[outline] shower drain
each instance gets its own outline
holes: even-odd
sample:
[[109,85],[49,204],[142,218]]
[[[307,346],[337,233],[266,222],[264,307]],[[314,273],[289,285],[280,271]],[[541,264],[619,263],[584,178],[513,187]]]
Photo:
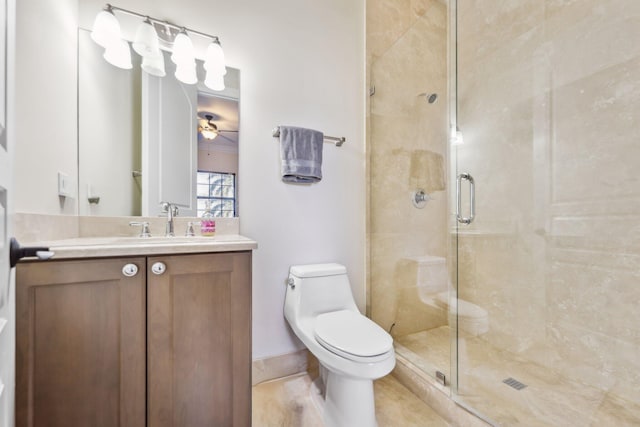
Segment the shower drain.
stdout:
[[518,381],[513,378],[510,377],[502,381],[504,383],[517,390],[521,390],[528,386]]

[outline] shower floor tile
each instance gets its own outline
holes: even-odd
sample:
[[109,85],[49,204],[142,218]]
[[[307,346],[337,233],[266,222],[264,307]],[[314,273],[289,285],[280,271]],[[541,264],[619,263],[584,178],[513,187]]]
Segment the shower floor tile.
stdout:
[[[640,405],[636,402],[630,402],[612,394],[561,376],[557,373],[514,354],[496,349],[478,337],[467,336],[460,339],[458,350],[460,368],[458,394],[463,402],[486,416],[498,425],[511,426],[569,426],[573,427],[590,426],[640,426]],[[396,350],[420,369],[433,376],[436,368],[448,374],[450,339],[450,328],[445,326],[396,338]],[[525,384],[526,388],[517,390],[503,383],[509,376]]]

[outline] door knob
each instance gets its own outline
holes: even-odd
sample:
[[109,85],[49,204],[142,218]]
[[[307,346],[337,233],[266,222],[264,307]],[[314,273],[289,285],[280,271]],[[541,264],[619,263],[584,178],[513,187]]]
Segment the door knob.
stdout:
[[16,239],[12,237],[10,240],[10,267],[12,268],[16,266],[18,261],[22,258],[27,257],[36,257],[41,260],[46,260],[51,258],[56,254],[45,247],[24,247],[20,245]]
[[162,275],[166,270],[166,265],[162,262],[157,262],[153,264],[151,268],[152,272],[157,275]]

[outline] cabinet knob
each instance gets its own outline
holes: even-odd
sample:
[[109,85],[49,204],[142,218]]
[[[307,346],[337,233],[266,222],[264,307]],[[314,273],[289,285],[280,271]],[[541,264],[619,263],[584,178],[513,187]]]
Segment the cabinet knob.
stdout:
[[166,270],[166,265],[162,262],[157,262],[153,264],[151,268],[152,272],[157,275],[162,275]]
[[133,277],[134,276],[138,273],[138,269],[137,265],[130,263],[128,264],[127,264],[122,268],[122,272],[125,276],[129,277]]

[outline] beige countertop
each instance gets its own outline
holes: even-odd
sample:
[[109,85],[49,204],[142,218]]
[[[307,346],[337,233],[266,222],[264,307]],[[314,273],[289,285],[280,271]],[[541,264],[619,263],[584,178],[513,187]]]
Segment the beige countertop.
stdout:
[[[52,260],[77,258],[91,258],[125,256],[138,256],[168,254],[177,254],[243,251],[257,249],[257,242],[244,236],[233,234],[227,234],[208,237],[199,236],[191,237],[152,237],[148,238],[132,237],[86,237],[47,241],[31,242],[21,242],[22,246],[35,246],[48,247],[50,251],[55,253]],[[25,261],[35,258],[24,258]]]

